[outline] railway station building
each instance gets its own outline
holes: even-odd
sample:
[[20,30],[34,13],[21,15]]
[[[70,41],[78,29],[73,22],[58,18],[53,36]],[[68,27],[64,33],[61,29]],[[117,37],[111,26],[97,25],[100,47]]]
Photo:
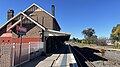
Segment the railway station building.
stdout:
[[20,43],[20,34],[22,37],[22,43],[37,42],[44,42],[44,51],[47,52],[51,51],[55,49],[61,44],[62,44],[66,41],[69,40],[70,34],[68,33],[62,32],[60,31],[61,29],[55,17],[55,7],[56,6],[52,5],[51,10],[52,10],[52,14],[49,13],[37,5],[38,4],[33,3],[33,4],[23,11],[19,12],[18,14],[14,16],[14,10],[8,10],[7,14],[8,12],[7,22],[4,23],[0,28],[0,44],[6,45],[9,44],[16,43]]

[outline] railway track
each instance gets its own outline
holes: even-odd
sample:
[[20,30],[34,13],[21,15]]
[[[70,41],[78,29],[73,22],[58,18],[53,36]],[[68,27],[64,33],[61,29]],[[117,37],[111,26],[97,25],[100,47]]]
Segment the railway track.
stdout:
[[[120,67],[119,54],[119,52],[107,53],[105,53],[105,57],[104,55],[103,57],[100,51],[100,50],[92,48],[86,47],[74,46],[70,45],[72,51],[74,55],[76,60],[79,67]],[[117,54],[119,55],[116,55]]]
[[91,63],[82,53],[72,46],[70,44],[70,46],[72,49],[72,51],[74,55],[76,60],[79,67],[95,67],[94,64]]

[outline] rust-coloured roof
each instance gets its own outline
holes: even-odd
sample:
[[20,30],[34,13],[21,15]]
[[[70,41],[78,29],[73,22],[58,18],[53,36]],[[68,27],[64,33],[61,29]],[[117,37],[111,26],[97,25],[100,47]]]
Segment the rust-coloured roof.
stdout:
[[1,37],[12,37],[12,33],[5,33],[0,36]]

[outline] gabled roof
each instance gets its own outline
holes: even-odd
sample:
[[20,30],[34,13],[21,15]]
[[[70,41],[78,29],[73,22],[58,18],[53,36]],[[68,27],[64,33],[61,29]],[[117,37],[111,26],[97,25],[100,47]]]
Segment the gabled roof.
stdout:
[[[42,10],[49,15],[54,18],[56,18],[54,16],[43,9],[36,4],[34,2],[33,4],[23,11],[23,14],[25,12],[33,6],[35,6]],[[16,18],[14,17],[18,17],[16,16],[20,15],[20,11],[19,13],[10,19],[5,23],[1,26],[0,25],[0,30],[2,28],[12,20]]]
[[38,4],[33,3],[33,4],[23,11],[24,12],[25,12],[33,6],[36,6],[37,7],[49,15],[54,18],[55,18],[53,15],[46,11],[42,8],[37,5]]
[[2,28],[12,20],[14,19],[19,15],[21,14],[19,12],[18,14],[10,19],[0,27],[0,30]]
[[[22,12],[21,11],[19,15],[21,15],[21,14],[31,21],[44,30],[47,29],[42,25],[40,24],[36,21]],[[21,22],[19,19],[18,21],[13,24],[8,30],[12,28],[17,24]]]

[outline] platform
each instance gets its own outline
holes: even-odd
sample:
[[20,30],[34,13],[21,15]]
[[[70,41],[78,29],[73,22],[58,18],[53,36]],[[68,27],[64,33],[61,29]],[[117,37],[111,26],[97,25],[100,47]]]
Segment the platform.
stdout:
[[21,66],[24,67],[77,67],[77,64],[75,59],[71,51],[71,49],[69,45],[64,45],[62,46],[57,50],[52,53],[53,54],[49,54],[46,56],[41,56],[35,59],[31,60],[31,61],[26,63]]

